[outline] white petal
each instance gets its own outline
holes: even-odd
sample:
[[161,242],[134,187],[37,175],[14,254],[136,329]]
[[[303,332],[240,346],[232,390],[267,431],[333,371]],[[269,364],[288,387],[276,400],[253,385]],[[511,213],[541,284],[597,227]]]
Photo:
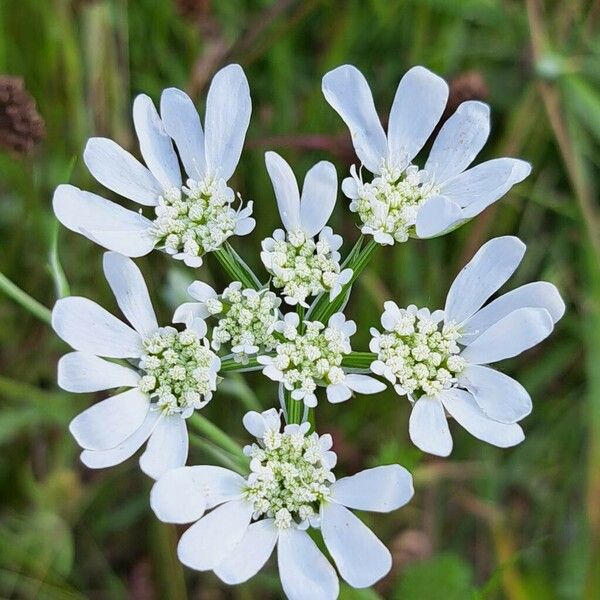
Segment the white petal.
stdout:
[[532,402],[528,393],[522,385],[510,377],[498,371],[484,366],[468,365],[458,378],[458,383],[461,387],[465,387],[473,396],[481,410],[490,418],[503,423],[514,423],[526,417],[532,411]]
[[499,158],[482,163],[461,173],[445,183],[442,187],[441,193],[451,199],[462,207],[470,209],[466,214],[470,217],[480,212],[486,207],[502,196],[514,185],[528,176],[531,170],[530,164],[518,159],[508,158]]
[[195,521],[202,517],[205,511],[217,505],[240,497],[245,481],[241,476],[234,472],[218,466],[199,466],[187,467],[183,466],[166,472],[153,486],[150,497],[150,504],[156,515],[161,521],[171,523],[187,523]]
[[178,555],[181,562],[190,568],[202,571],[214,569],[228,557],[243,537],[249,525],[254,506],[246,500],[240,499],[228,502],[218,507],[203,517],[186,531],[181,538],[178,547]]
[[365,588],[375,583],[388,573],[392,565],[392,558],[388,549],[362,521],[346,508],[340,504],[330,503],[321,507],[321,529],[325,544],[335,563],[342,578],[355,588]]
[[257,438],[262,438],[267,430],[272,429],[279,430],[280,426],[280,416],[278,411],[274,408],[260,413],[253,411],[247,412],[242,419],[243,425],[248,432]]
[[513,446],[524,440],[524,434],[519,424],[510,424],[500,423],[487,417],[477,405],[470,393],[456,388],[442,391],[440,396],[447,411],[455,418],[457,422],[476,438],[496,446],[504,448]]
[[321,161],[312,167],[306,174],[302,190],[300,205],[300,220],[302,229],[308,237],[315,237],[325,226],[333,211],[337,196],[337,175],[334,165],[327,161]]
[[376,512],[389,512],[405,505],[414,496],[414,491],[412,477],[407,470],[399,465],[386,465],[364,470],[354,475],[337,480],[330,488],[333,501],[352,509]]
[[530,283],[510,291],[494,300],[477,312],[466,321],[462,329],[461,344],[468,345],[474,341],[477,337],[492,325],[510,313],[520,308],[545,308],[550,314],[555,324],[562,318],[565,311],[565,304],[555,286],[551,283],[539,281]]
[[386,385],[382,382],[374,378],[367,375],[357,374],[347,374],[343,382],[353,391],[362,394],[373,394],[381,392],[386,389]]
[[210,175],[217,175],[227,181],[232,175],[239,161],[247,129],[249,124],[251,111],[251,101],[248,83],[243,70],[238,64],[231,64],[220,70],[213,78],[207,97],[205,124],[205,153],[207,165],[207,170]]
[[358,186],[356,180],[352,177],[346,177],[342,182],[342,190],[345,196],[350,199],[358,199]]
[[552,318],[546,309],[536,308],[523,308],[514,311],[498,321],[485,331],[473,342],[462,351],[461,356],[470,364],[487,364],[513,357],[534,346],[544,339],[552,332],[554,325]]
[[55,192],[53,199],[53,209],[58,220],[66,227],[111,250],[117,251],[128,256],[138,257],[149,253],[154,247],[154,241],[149,233],[152,222],[136,212],[128,210],[110,201],[88,192],[83,191],[71,185],[59,185]]
[[150,170],[165,190],[181,187],[181,174],[178,160],[171,139],[168,135],[152,101],[146,94],[140,94],[135,98],[133,106],[133,117],[135,130],[139,141],[141,153]]
[[87,466],[94,469],[110,467],[122,463],[133,455],[149,437],[155,426],[160,413],[157,411],[149,411],[142,425],[129,437],[118,446],[112,449],[99,451],[85,450],[81,453],[81,460]]
[[380,173],[383,165],[383,161],[387,155],[387,142],[385,134],[375,108],[371,91],[366,80],[360,71],[351,65],[343,65],[329,72],[323,77],[322,88],[325,98],[342,118],[350,130],[353,144],[357,155],[366,168],[373,173]]
[[444,124],[435,140],[430,154],[425,166],[425,170],[434,177],[435,182],[440,185],[466,169],[472,162],[484,145],[488,137],[490,129],[490,110],[488,105],[477,101],[468,101],[461,104],[456,111]]
[[243,236],[247,235],[253,231],[256,225],[256,220],[253,218],[242,218],[237,221],[234,231],[235,235],[239,236]]
[[175,310],[172,321],[175,323],[186,323],[195,319],[204,319],[208,317],[210,313],[208,311],[205,304],[201,303],[189,302],[181,305]]
[[460,206],[445,196],[434,196],[425,202],[418,210],[416,222],[416,233],[419,238],[424,239],[438,236],[444,233],[462,220],[463,220],[463,213]]
[[499,289],[509,278],[514,272],[524,256],[526,247],[519,239],[513,236],[503,236],[491,240],[484,244],[470,261],[456,277],[448,293],[444,310],[446,321],[454,321],[460,324],[473,315],[493,293]]
[[103,265],[105,276],[111,288],[121,310],[130,323],[142,337],[148,337],[158,329],[158,325],[154,311],[144,279],[140,270],[131,259],[114,252],[108,252],[104,254]]
[[334,600],[338,597],[339,589],[339,582],[334,569],[310,537],[306,532],[292,527],[280,531],[278,546],[278,564],[280,577],[283,589],[288,600]]
[[388,128],[388,136],[389,158],[391,163],[401,168],[407,166],[423,147],[439,121],[444,111],[448,97],[448,86],[444,80],[427,69],[421,66],[417,66],[410,69],[402,78],[397,89],[390,113]]
[[442,404],[437,398],[423,396],[417,400],[412,409],[409,421],[409,431],[410,437],[413,443],[424,452],[441,456],[448,456],[452,449],[452,439]]
[[160,183],[149,170],[128,152],[112,140],[105,138],[98,137],[89,139],[83,154],[84,162],[95,179],[112,191],[124,197],[146,206],[154,206],[158,204],[158,197],[164,193]]
[[169,136],[173,139],[178,149],[180,158],[189,177],[196,180],[203,180],[206,169],[204,135],[198,113],[192,101],[186,93],[176,88],[168,88],[163,91],[161,96],[160,107],[161,116],[164,127]]
[[294,231],[300,227],[300,196],[296,179],[288,163],[277,153],[270,151],[265,153],[265,162],[274,190],[282,223],[287,231]]
[[134,370],[124,366],[104,360],[92,354],[83,352],[72,352],[63,356],[58,362],[58,385],[66,391],[79,393],[92,392],[121,387],[133,387],[138,384],[140,377]]
[[140,467],[144,473],[153,478],[157,479],[170,470],[184,465],[187,459],[188,451],[188,434],[185,420],[178,415],[163,416],[151,435],[145,450],[140,459]]
[[149,398],[137,389],[132,389],[108,398],[95,404],[74,418],[68,427],[71,433],[81,447],[90,450],[107,450],[115,447],[122,443],[137,430],[141,427],[149,410]]
[[332,403],[339,403],[343,402],[347,400],[352,396],[352,392],[349,387],[344,384],[336,384],[334,385],[328,385],[326,389],[326,393],[328,401]]
[[140,357],[142,353],[142,343],[139,334],[91,300],[80,297],[67,297],[57,301],[52,312],[52,325],[55,331],[61,338],[75,349],[105,357],[114,358],[131,358]]
[[255,575],[265,564],[273,552],[278,536],[278,530],[274,525],[274,519],[264,519],[250,524],[241,540],[229,555],[214,570],[215,574],[224,582],[231,585],[243,583]]

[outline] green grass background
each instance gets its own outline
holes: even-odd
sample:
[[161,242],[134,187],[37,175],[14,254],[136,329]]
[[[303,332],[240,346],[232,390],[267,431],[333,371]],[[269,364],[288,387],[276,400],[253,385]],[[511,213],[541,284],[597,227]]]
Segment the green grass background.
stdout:
[[[265,149],[279,150],[301,175],[316,160],[332,159],[343,177],[351,159],[346,128],[321,95],[320,80],[325,71],[347,61],[358,66],[369,79],[380,112],[385,117],[402,73],[420,63],[448,78],[469,69],[480,71],[489,87],[493,132],[479,160],[503,155],[524,157],[535,165],[532,175],[501,201],[463,228],[434,241],[414,241],[381,250],[355,288],[347,314],[360,324],[353,348],[366,349],[369,327],[376,324],[384,299],[440,307],[454,275],[484,241],[496,235],[517,234],[529,245],[526,258],[509,285],[545,278],[559,286],[569,311],[549,341],[502,367],[526,386],[534,400],[534,413],[525,420],[526,441],[512,450],[492,449],[453,425],[455,451],[445,461],[423,455],[408,442],[409,403],[390,391],[337,406],[320,403],[318,429],[335,433],[341,473],[396,460],[415,473],[416,497],[407,507],[390,515],[363,516],[394,552],[394,571],[372,591],[342,590],[344,599],[400,598],[410,600],[479,598],[540,599],[600,598],[600,232],[596,184],[600,155],[600,9],[596,1],[549,2],[506,0],[215,0],[200,24],[181,17],[170,0],[0,0],[0,72],[23,76],[46,122],[47,138],[30,158],[0,152],[0,271],[49,308],[64,285],[56,275],[56,250],[73,294],[87,295],[112,310],[116,306],[101,273],[101,249],[79,235],[57,229],[50,205],[54,187],[65,181],[105,194],[87,173],[80,157],[87,137],[106,134],[135,151],[129,108],[136,93],[145,92],[157,100],[163,88],[174,85],[190,90],[202,109],[209,76],[224,63],[241,62],[248,76],[254,104],[246,148],[233,182],[244,198],[254,200],[258,226],[251,236],[233,240],[237,250],[258,271],[258,244],[279,222],[263,159]],[[148,506],[149,483],[133,460],[107,471],[91,472],[79,464],[77,447],[66,429],[70,419],[99,396],[66,394],[55,386],[55,363],[66,348],[43,323],[0,294],[0,598],[80,599],[281,598],[273,563],[247,585],[228,589],[210,574],[196,574],[180,567],[174,553],[178,531],[155,520]],[[276,404],[276,385],[255,374],[229,381],[204,413],[244,443],[239,417],[246,406]],[[156,252],[138,261],[149,283],[159,316],[166,322],[193,273]],[[344,235],[346,251],[358,235],[354,219],[341,195],[331,224]],[[196,275],[219,286],[227,282],[211,257]],[[195,447],[190,462],[214,461]]]

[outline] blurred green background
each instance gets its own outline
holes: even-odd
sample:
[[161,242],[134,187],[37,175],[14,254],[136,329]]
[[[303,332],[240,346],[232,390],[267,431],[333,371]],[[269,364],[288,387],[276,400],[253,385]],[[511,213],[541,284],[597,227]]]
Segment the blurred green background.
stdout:
[[[64,181],[107,195],[88,175],[80,157],[87,137],[105,134],[136,152],[130,117],[132,98],[143,91],[157,100],[163,87],[186,88],[202,109],[207,84],[217,68],[232,61],[242,63],[251,84],[253,115],[244,154],[232,184],[245,198],[254,200],[258,226],[253,235],[233,241],[235,248],[259,271],[258,243],[280,223],[262,159],[265,149],[278,149],[301,175],[315,160],[332,159],[343,177],[354,157],[345,126],[321,96],[320,79],[328,69],[349,61],[364,70],[384,120],[400,77],[413,64],[423,64],[452,81],[453,101],[479,97],[492,104],[492,136],[478,161],[497,156],[519,156],[534,164],[531,177],[469,224],[443,238],[382,249],[355,288],[347,313],[360,324],[353,348],[366,350],[369,326],[375,325],[384,299],[440,307],[454,275],[484,241],[496,235],[517,234],[529,245],[527,255],[510,286],[541,278],[558,284],[569,310],[550,340],[503,367],[525,385],[534,399],[534,412],[524,423],[527,440],[513,450],[495,450],[452,425],[456,450],[445,461],[421,454],[407,441],[408,402],[391,392],[356,398],[344,406],[319,405],[319,430],[334,433],[341,473],[396,460],[414,472],[417,492],[409,506],[390,515],[364,516],[394,553],[393,572],[372,591],[342,590],[346,600],[501,598],[600,598],[600,234],[596,181],[600,158],[600,3],[575,0],[551,2],[504,0],[177,0],[0,0],[0,73],[22,77],[45,123],[45,137],[26,154],[0,149],[0,271],[49,308],[62,288],[58,256],[73,293],[92,297],[111,310],[116,306],[101,273],[101,250],[82,237],[56,227],[51,208],[52,189]],[[0,293],[0,598],[80,599],[281,598],[273,564],[245,586],[227,589],[212,575],[185,571],[175,559],[176,528],[159,524],[148,507],[149,482],[134,460],[102,473],[83,469],[66,425],[96,397],[63,393],[55,384],[56,359],[67,349],[45,324]],[[277,387],[258,373],[228,381],[204,414],[245,443],[239,417],[248,405],[273,406]],[[166,322],[194,273],[155,252],[138,261],[148,281],[159,316]],[[346,251],[358,235],[354,219],[341,196],[331,224],[344,235]],[[196,275],[219,286],[227,283],[212,256]],[[194,447],[191,462],[214,460]],[[0,130],[6,124],[0,108]]]

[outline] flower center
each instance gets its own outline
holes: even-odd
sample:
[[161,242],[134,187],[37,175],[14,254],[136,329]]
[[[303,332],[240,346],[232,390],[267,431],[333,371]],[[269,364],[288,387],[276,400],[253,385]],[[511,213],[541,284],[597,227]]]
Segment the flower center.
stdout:
[[212,393],[216,388],[216,380],[219,363],[217,356],[211,351],[206,340],[201,338],[190,328],[180,332],[171,327],[160,328],[154,335],[142,341],[145,352],[140,361],[140,367],[145,373],[141,379],[139,387],[144,392],[157,399],[156,407],[168,414],[180,414],[187,418],[195,408],[202,408],[212,397]]
[[220,179],[197,182],[190,179],[181,190],[175,189],[159,199],[159,203],[155,208],[156,217],[154,221],[153,232],[159,244],[163,244],[166,251],[170,254],[183,253],[190,256],[199,257],[220,247],[234,233],[238,218],[238,214],[231,206],[235,196],[233,190],[229,188],[224,180]]
[[350,210],[358,213],[364,225],[362,233],[373,234],[377,232],[390,235],[396,242],[404,242],[408,240],[410,229],[415,225],[419,207],[435,192],[432,186],[426,182],[427,176],[426,172],[415,166],[411,166],[401,173],[385,168],[380,176],[376,177],[369,183],[363,183],[357,180],[358,190],[358,198],[350,203]]
[[272,283],[276,288],[281,289],[284,296],[292,300],[291,304],[304,304],[307,297],[317,295],[325,291],[330,291],[337,283],[340,273],[340,256],[336,249],[331,247],[331,240],[321,234],[318,241],[307,237],[302,231],[298,230],[284,234],[282,230],[277,230],[272,238],[267,238],[263,243],[262,260],[269,273],[273,275]]
[[348,338],[343,331],[332,327],[325,327],[321,322],[304,322],[305,329],[303,333],[292,327],[286,327],[282,333],[286,340],[279,343],[276,348],[276,355],[272,364],[284,374],[286,389],[291,390],[299,390],[309,394],[313,393],[318,385],[338,384],[343,380],[344,374],[341,365],[343,356],[351,351]]
[[223,291],[220,300],[213,300],[207,303],[207,308],[211,314],[221,316],[212,333],[212,347],[218,350],[222,344],[228,344],[236,355],[236,359],[246,361],[249,354],[255,354],[260,350],[271,351],[278,343],[272,333],[272,327],[278,319],[277,310],[281,302],[273,292],[265,290],[258,291],[250,289],[241,289],[240,282],[234,282]]
[[245,451],[251,458],[251,472],[244,494],[254,505],[256,519],[262,516],[274,517],[276,526],[280,528],[290,527],[294,522],[298,523],[308,520],[318,514],[320,504],[330,498],[329,486],[336,480],[330,469],[334,462],[326,456],[334,454],[324,450],[326,446],[315,432],[307,437],[299,427],[292,432],[280,433],[269,429],[263,439],[263,445],[254,444]]
[[400,315],[396,320],[392,329],[388,332],[374,338],[372,349],[377,352],[379,361],[383,362],[397,383],[398,390],[415,398],[425,395],[434,395],[451,385],[455,378],[464,368],[464,359],[457,354],[461,351],[456,341],[460,338],[460,332],[454,324],[443,324],[442,320],[429,313],[427,309],[419,311],[413,306],[405,310],[400,308]]

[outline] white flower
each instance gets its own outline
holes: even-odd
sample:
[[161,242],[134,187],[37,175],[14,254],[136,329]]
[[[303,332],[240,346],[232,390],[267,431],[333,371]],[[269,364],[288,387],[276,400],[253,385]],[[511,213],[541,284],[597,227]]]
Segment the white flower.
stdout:
[[[332,228],[325,226],[333,210],[337,195],[337,175],[333,165],[326,161],[319,162],[306,173],[301,196],[295,176],[288,163],[275,152],[267,152],[265,156],[266,165],[274,188],[280,215],[285,231],[277,228],[272,237],[262,241],[261,258],[267,270],[273,277],[273,286],[281,289],[286,302],[291,305],[299,304],[308,308],[306,298],[328,291],[331,300],[340,293],[342,286],[351,281],[352,269],[341,270],[339,249],[342,244],[341,236],[333,234]],[[314,239],[318,235],[318,242]]]
[[330,317],[327,326],[315,321],[304,321],[301,325],[298,313],[287,313],[282,321],[277,322],[273,328],[283,337],[276,347],[276,356],[258,356],[258,362],[264,365],[263,374],[273,380],[281,383],[290,392],[293,399],[298,401],[302,400],[306,406],[313,407],[317,405],[316,388],[325,386],[328,400],[333,403],[343,402],[349,399],[353,392],[365,394],[375,394],[386,388],[383,383],[369,376],[349,372],[342,364],[343,357],[351,352],[350,338],[356,331],[355,321],[347,321],[342,313],[336,313]]
[[388,573],[392,563],[391,555],[383,543],[349,509],[388,513],[406,504],[414,494],[411,475],[400,465],[379,466],[336,481],[331,471],[336,459],[330,435],[307,434],[309,425],[287,425],[281,433],[278,413],[272,409],[261,414],[252,412],[244,416],[244,425],[258,440],[246,450],[251,460],[251,472],[247,478],[221,467],[209,466],[183,467],[170,471],[155,483],[151,493],[151,505],[159,520],[172,523],[194,523],[182,536],[178,546],[178,558],[188,567],[201,571],[212,571],[227,584],[239,584],[253,577],[265,564],[277,546],[279,575],[285,595],[291,600],[333,600],[338,597],[339,585],[335,570],[306,531],[309,526],[320,527],[325,545],[343,579],[356,589],[370,586]]
[[[204,132],[193,102],[185,93],[174,88],[166,89],[161,96],[161,118],[149,96],[141,95],[134,100],[133,118],[141,152],[147,167],[113,141],[105,138],[93,138],[89,140],[84,153],[84,161],[94,177],[109,189],[141,205],[152,207],[154,212],[151,220],[139,212],[128,210],[108,200],[70,185],[60,185],[54,194],[53,205],[56,216],[66,227],[109,249],[131,257],[143,256],[155,248],[162,249],[194,268],[202,264],[202,255],[218,248],[232,235],[246,235],[254,228],[255,222],[251,217],[252,203],[242,210],[233,209],[234,191],[226,185],[238,163],[250,118],[251,104],[247,80],[240,65],[229,65],[215,75],[208,93]],[[189,178],[183,186],[179,162],[180,157]],[[173,140],[179,154],[179,159],[173,145]]]
[[[145,473],[156,479],[168,470],[185,464],[188,451],[188,439],[185,418],[209,402],[216,387],[220,359],[212,352],[205,337],[206,325],[201,319],[191,320],[185,330],[178,331],[172,327],[159,328],[142,274],[130,259],[114,252],[104,254],[104,273],[121,310],[133,327],[127,325],[90,300],[80,297],[70,297],[59,300],[53,309],[52,324],[57,334],[76,351],[61,357],[58,366],[58,383],[65,390],[79,393],[121,388],[127,389],[92,406],[74,418],[70,425],[70,431],[83,449],[81,459],[89,468],[101,468],[116,465],[130,457],[148,440],[147,448],[140,458],[140,466]],[[106,359],[127,359],[133,367],[121,365]]]
[[350,177],[344,180],[342,190],[351,200],[350,209],[358,213],[363,223],[362,233],[372,235],[380,245],[406,241],[410,235],[426,238],[437,236],[472,218],[501,197],[515,184],[527,177],[531,169],[529,164],[518,159],[504,158],[491,160],[466,170],[483,147],[489,134],[489,105],[475,101],[464,101],[440,129],[427,160],[422,170],[412,162],[433,132],[444,111],[448,95],[448,87],[444,80],[421,66],[410,69],[400,81],[390,113],[387,137],[380,122],[367,81],[354,66],[344,65],[326,74],[323,79],[323,94],[349,127],[356,152],[363,165],[376,177],[366,184],[353,166]]
[[196,280],[188,287],[188,293],[199,302],[185,303],[178,308],[173,318],[174,323],[187,323],[191,319],[205,319],[211,316],[218,318],[217,326],[213,328],[211,336],[212,346],[216,351],[223,345],[230,347],[238,362],[247,363],[250,356],[256,355],[260,351],[270,351],[276,346],[277,342],[272,333],[273,327],[279,318],[278,308],[282,302],[274,293],[266,290],[243,289],[241,282],[233,282],[219,295],[210,285]]
[[435,312],[410,306],[404,311],[393,302],[386,302],[381,321],[385,334],[372,330],[373,337],[370,347],[379,357],[371,366],[372,372],[387,377],[400,395],[407,395],[414,404],[410,417],[409,430],[412,441],[425,452],[446,456],[452,451],[452,441],[446,417],[446,412],[475,437],[499,447],[512,447],[524,439],[523,431],[517,423],[531,412],[532,404],[529,394],[517,381],[485,365],[516,356],[542,341],[552,332],[554,325],[564,314],[565,306],[556,287],[550,283],[540,281],[524,285],[501,296],[484,306],[485,302],[508,280],[523,258],[525,246],[517,237],[507,236],[493,239],[484,245],[458,275],[449,290],[444,310]]

